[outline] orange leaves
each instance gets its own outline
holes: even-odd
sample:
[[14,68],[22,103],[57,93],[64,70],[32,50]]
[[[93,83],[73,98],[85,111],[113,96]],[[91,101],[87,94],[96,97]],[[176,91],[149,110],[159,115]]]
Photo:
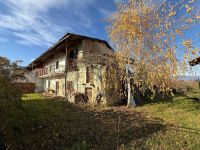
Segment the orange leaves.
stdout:
[[182,42],[183,46],[187,48],[188,49],[190,49],[192,46],[192,40],[186,40]]
[[193,23],[194,20],[191,18],[189,18],[185,20],[187,21],[185,22],[189,23]]
[[177,12],[173,11],[169,13],[169,17],[176,15],[176,13]]
[[175,31],[177,35],[183,36],[183,34],[181,30],[180,29],[176,29]]
[[200,15],[195,17],[197,18],[195,19],[200,19]]
[[189,13],[192,9],[188,4],[185,4],[186,11]]
[[[141,83],[141,86],[152,88],[155,84],[159,87],[167,86],[170,79],[174,78],[178,75],[181,70],[179,65],[182,62],[187,61],[191,55],[196,55],[197,51],[193,49],[192,40],[187,40],[182,43],[186,49],[185,52],[182,48],[180,51],[176,51],[176,46],[177,42],[176,39],[185,37],[185,31],[190,29],[190,26],[194,24],[196,20],[194,19],[200,18],[200,16],[196,15],[191,15],[192,8],[192,3],[196,2],[193,0],[187,1],[180,1],[172,3],[166,1],[161,4],[154,3],[154,1],[142,0],[140,1],[130,0],[126,3],[121,4],[122,7],[118,8],[115,19],[111,21],[112,26],[108,27],[108,32],[112,42],[116,45],[116,49],[121,53],[126,52],[123,58],[130,59],[130,57],[134,58],[134,62],[132,65],[135,71],[132,77],[136,83]],[[177,12],[178,10],[185,11],[185,13],[181,14]],[[177,59],[177,57],[181,52],[181,61],[179,62],[180,59]],[[123,62],[119,62],[122,64],[121,67],[125,67],[124,66]]]

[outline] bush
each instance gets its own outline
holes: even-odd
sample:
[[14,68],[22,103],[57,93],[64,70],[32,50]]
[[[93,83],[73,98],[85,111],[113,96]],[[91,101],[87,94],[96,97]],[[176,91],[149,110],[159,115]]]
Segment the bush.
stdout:
[[21,102],[21,100],[22,92],[19,90],[20,89],[13,86],[12,83],[14,81],[19,77],[23,77],[23,72],[22,74],[18,74],[19,70],[19,68],[17,64],[15,63],[11,63],[8,59],[4,57],[0,57],[0,106],[4,106],[6,103],[11,101],[16,103],[18,106]]
[[184,94],[188,91],[192,91],[191,90],[199,88],[198,87],[198,82],[196,81],[190,81],[178,80],[174,80],[172,84],[173,90],[175,95],[176,94]]
[[18,106],[20,106],[21,102],[22,92],[21,90],[13,86],[10,83],[3,81],[0,80],[0,105],[4,105],[9,102],[13,102],[14,103]]
[[88,102],[88,98],[85,94],[77,92],[78,93],[74,93],[74,97],[75,101],[76,104],[81,103],[87,103]]

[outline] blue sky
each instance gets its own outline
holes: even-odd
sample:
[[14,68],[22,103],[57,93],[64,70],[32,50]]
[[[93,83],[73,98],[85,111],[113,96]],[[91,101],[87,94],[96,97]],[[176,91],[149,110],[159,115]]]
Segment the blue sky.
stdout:
[[[105,28],[107,26],[106,19],[111,13],[115,11],[115,5],[114,0],[1,0],[0,3],[0,56],[8,57],[11,61],[18,60],[23,60],[22,66],[25,66],[45,51],[56,42],[65,34],[68,32],[85,35],[102,39],[108,40],[108,37]],[[195,30],[187,34],[187,38],[192,37],[200,31],[199,24]],[[196,44],[200,47],[199,36],[195,40]],[[200,75],[200,66],[194,68]],[[124,0],[117,0],[122,1]]]
[[85,35],[102,39],[108,40],[106,31],[105,30],[106,23],[106,19],[115,9],[115,5],[114,0],[5,0],[0,2],[0,56],[5,56],[12,60],[22,60],[24,61],[22,65],[27,65],[29,63],[43,52],[45,51],[67,32],[71,32]]

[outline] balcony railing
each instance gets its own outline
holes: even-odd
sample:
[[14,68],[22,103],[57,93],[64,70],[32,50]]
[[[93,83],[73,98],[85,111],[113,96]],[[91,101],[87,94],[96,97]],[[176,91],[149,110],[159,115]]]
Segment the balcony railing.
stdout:
[[[51,75],[61,74],[65,73],[65,65],[59,65],[57,69],[56,70],[56,65],[51,65],[44,68],[40,68],[36,70],[36,77],[43,77]],[[73,59],[69,59],[68,62],[67,67],[68,71],[72,71],[77,70],[77,61]]]
[[51,75],[61,74],[65,72],[65,66],[59,66],[56,70],[56,67],[54,66],[47,66],[49,67],[41,68],[36,70],[36,77],[41,77]]

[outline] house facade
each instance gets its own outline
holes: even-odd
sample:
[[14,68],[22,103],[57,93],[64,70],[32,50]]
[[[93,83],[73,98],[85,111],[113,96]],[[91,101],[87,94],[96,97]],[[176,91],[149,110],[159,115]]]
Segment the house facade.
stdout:
[[48,93],[52,95],[67,97],[70,102],[76,102],[76,94],[84,94],[87,98],[90,103],[98,103],[99,98],[102,103],[112,104],[115,103],[119,100],[117,94],[119,86],[117,83],[112,87],[108,86],[107,69],[102,58],[105,56],[111,56],[114,52],[107,42],[99,39],[68,33],[63,37],[55,44],[44,53],[32,62],[27,68],[37,78],[36,89],[37,92],[43,92]]

